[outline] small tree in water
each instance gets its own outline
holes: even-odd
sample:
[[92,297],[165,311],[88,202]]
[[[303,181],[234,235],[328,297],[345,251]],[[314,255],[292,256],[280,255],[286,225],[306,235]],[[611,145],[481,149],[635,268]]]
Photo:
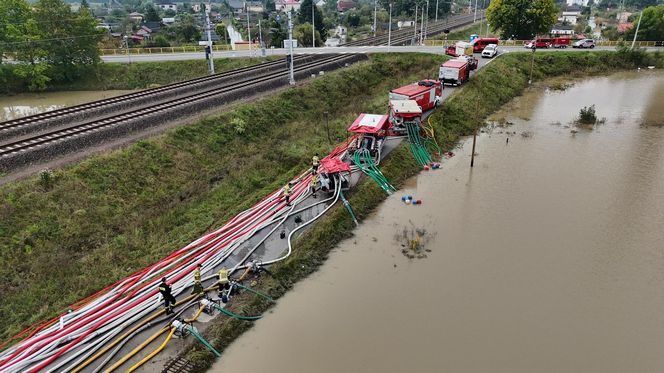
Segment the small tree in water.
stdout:
[[580,113],[578,121],[580,124],[595,124],[597,121],[595,106],[594,104],[588,107],[583,107],[580,111]]

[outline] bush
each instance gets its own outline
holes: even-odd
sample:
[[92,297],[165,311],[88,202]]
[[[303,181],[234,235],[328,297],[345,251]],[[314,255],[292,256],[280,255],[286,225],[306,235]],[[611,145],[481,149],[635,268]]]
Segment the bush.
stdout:
[[595,106],[594,104],[588,107],[584,106],[580,111],[580,113],[579,117],[578,122],[582,124],[595,124],[597,121]]

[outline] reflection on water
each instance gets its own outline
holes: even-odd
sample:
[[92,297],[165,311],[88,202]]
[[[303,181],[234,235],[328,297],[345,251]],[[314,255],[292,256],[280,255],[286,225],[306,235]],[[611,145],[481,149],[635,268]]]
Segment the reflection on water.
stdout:
[[12,96],[0,96],[0,121],[4,121],[57,109],[83,103],[112,97],[128,93],[135,92],[128,90],[108,90],[106,91],[82,91],[60,92],[34,93],[29,93]]
[[[533,101],[529,122],[513,118],[509,132],[532,132],[530,137],[515,135],[506,145],[504,129],[480,135],[475,169],[469,169],[470,144],[465,142],[462,149],[438,171],[420,174],[408,188],[391,197],[355,231],[356,237],[341,244],[320,271],[298,285],[277,303],[276,308],[228,349],[213,371],[336,372],[664,372],[664,189],[664,127],[640,125],[663,115],[662,94],[664,75],[652,74],[593,79],[581,82],[564,92],[548,92]],[[401,245],[393,236],[406,227],[421,227],[432,234],[426,259],[409,260],[401,254]],[[598,116],[608,118],[605,124],[573,134],[567,126],[583,106],[596,104]],[[409,193],[424,201],[421,206],[405,206],[400,195]]]

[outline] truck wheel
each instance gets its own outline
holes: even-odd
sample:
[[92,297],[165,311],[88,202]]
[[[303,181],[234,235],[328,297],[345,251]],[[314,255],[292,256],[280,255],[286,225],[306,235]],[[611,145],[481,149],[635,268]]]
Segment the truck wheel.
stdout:
[[591,45],[590,47],[592,50],[595,46],[596,45]]

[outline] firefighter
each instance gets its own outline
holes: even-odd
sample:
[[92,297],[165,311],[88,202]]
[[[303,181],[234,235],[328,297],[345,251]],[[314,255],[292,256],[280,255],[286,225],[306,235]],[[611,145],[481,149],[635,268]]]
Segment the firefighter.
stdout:
[[318,153],[316,153],[312,158],[312,170],[315,174],[316,173],[320,165],[320,162]]
[[171,294],[171,287],[168,285],[166,277],[163,277],[160,285],[159,286],[159,290],[164,300],[166,312],[167,315],[173,313],[173,306],[175,305],[176,301],[175,297]]
[[317,175],[313,175],[310,183],[310,187],[312,194],[313,198],[317,198],[316,193],[316,189],[318,182],[318,177]]
[[204,289],[201,280],[201,271],[202,265],[198,264],[194,272],[194,283],[192,291],[191,295],[192,294],[199,294],[204,292]]
[[230,288],[229,271],[226,267],[222,267],[222,268],[218,273],[218,289],[220,296],[222,295],[222,291],[225,290],[229,290]]
[[290,201],[290,197],[292,192],[291,190],[290,183],[287,183],[284,187],[282,192],[285,198],[287,207],[288,206],[291,206]]

